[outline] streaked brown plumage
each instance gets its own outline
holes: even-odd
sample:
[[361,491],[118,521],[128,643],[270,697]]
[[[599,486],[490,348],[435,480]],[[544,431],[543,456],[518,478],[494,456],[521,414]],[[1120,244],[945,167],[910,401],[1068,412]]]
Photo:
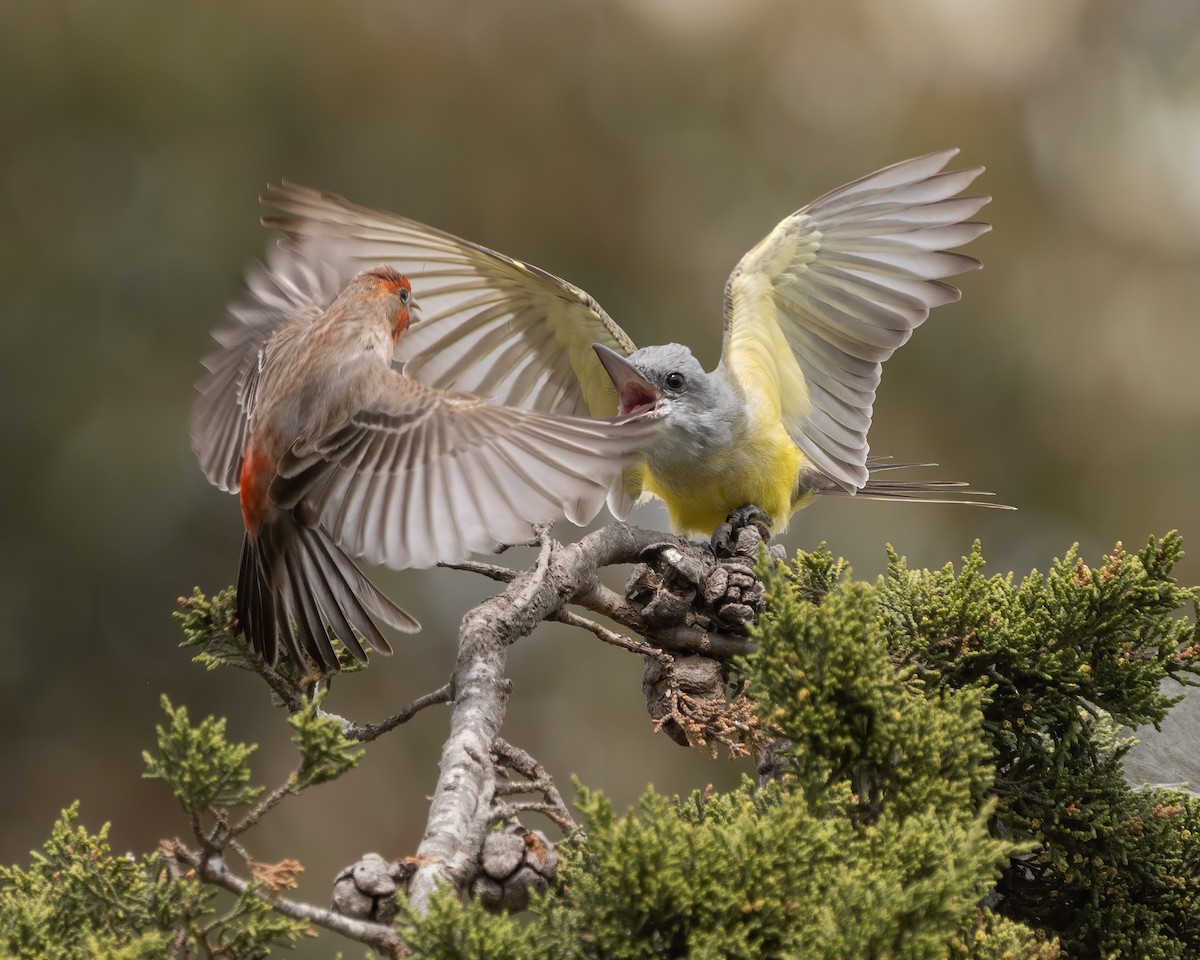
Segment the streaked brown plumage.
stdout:
[[233,323],[213,334],[221,347],[207,358],[192,419],[193,447],[208,478],[224,490],[239,493],[246,533],[238,585],[238,618],[257,651],[274,663],[281,639],[291,657],[337,668],[330,630],[361,660],[367,657],[358,636],[383,653],[391,650],[372,617],[406,633],[420,629],[416,620],[385,598],[353,564],[351,554],[396,568],[428,566],[529,536],[530,524],[568,513],[582,521],[599,508],[609,483],[652,436],[657,424],[652,416],[606,421],[553,416],[501,406],[483,398],[426,387],[392,369],[392,355],[415,307],[408,279],[387,266],[364,269],[328,304],[311,296],[328,278],[323,264],[291,262],[286,277],[264,267],[249,276],[249,293],[231,308]]

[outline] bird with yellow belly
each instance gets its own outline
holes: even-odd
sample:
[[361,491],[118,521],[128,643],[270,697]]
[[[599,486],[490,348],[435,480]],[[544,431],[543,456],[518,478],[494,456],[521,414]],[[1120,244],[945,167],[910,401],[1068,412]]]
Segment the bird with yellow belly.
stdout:
[[[604,347],[595,348],[618,389],[620,409],[657,409],[662,427],[656,442],[645,451],[644,461],[628,471],[623,479],[629,497],[651,495],[664,501],[674,530],[684,534],[708,535],[738,507],[756,506],[778,530],[792,513],[793,487],[804,458],[783,427],[778,405],[761,389],[744,389],[723,364],[708,375],[688,349],[678,343],[640,349],[627,360]],[[765,381],[750,380],[752,386]]]
[[[978,260],[953,251],[991,228],[971,219],[991,198],[961,195],[983,168],[946,171],[953,149],[892,165],[826,194],[786,218],[740,260],[724,287],[724,344],[718,367],[707,373],[687,347],[676,343],[637,349],[630,338],[586,292],[538,268],[415,221],[359,207],[341,198],[285,183],[263,198],[282,212],[265,221],[283,230],[285,246],[330,265],[336,275],[350,275],[364,263],[387,263],[411,278],[424,310],[397,351],[406,375],[433,386],[490,395],[507,404],[558,413],[608,416],[655,407],[663,426],[642,460],[615,481],[607,495],[610,511],[623,520],[637,500],[655,496],[664,502],[677,533],[710,535],[723,521],[761,520],[773,533],[785,529],[793,512],[823,494],[999,506],[958,482],[889,479],[878,474],[908,465],[870,456],[867,440],[882,365],[936,306],[957,300],[961,293],[944,279],[980,267]],[[581,516],[597,505],[579,503]]]

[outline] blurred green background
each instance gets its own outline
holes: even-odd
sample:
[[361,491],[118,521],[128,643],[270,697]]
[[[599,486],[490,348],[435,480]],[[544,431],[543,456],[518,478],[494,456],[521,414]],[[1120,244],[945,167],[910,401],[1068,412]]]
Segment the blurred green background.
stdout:
[[[143,850],[187,827],[162,784],[140,781],[140,750],[152,745],[161,691],[198,713],[229,714],[234,737],[261,743],[255,772],[272,782],[290,767],[285,727],[252,677],[202,673],[177,646],[174,600],[197,584],[210,593],[233,581],[241,535],[235,500],[205,484],[190,451],[186,420],[200,359],[246,264],[265,249],[256,196],[268,179],[286,177],[414,217],[538,264],[585,287],[641,343],[686,340],[708,366],[718,358],[722,283],[739,256],[785,215],[831,187],[908,156],[959,145],[962,165],[984,163],[992,232],[968,248],[987,268],[962,278],[963,301],[940,309],[888,366],[875,410],[872,450],[942,463],[941,473],[995,491],[1019,513],[843,501],[821,503],[797,515],[785,540],[792,549],[826,540],[865,576],[881,571],[887,542],[922,566],[957,560],[979,536],[993,571],[1027,573],[1079,541],[1086,557],[1178,527],[1193,550],[1179,575],[1200,582],[1198,319],[1200,296],[1200,6],[1192,0],[929,0],[826,3],[789,0],[627,0],[619,2],[126,2],[15,0],[0,4],[0,367],[6,515],[0,548],[1,862],[24,862],[62,806],[79,797],[89,826],[112,819],[115,847]],[[640,661],[585,636],[544,627],[514,650],[507,736],[544,761],[564,785],[569,771],[627,803],[649,782],[668,791],[730,782],[750,767],[690,754],[651,730],[640,691]],[[324,903],[334,871],[370,848],[393,857],[416,849],[448,712],[435,708],[373,748],[357,774],[284,806],[251,841],[259,858],[298,857],[310,868],[301,895]],[[427,625],[367,672],[335,683],[332,710],[376,720],[448,676],[459,618],[491,586],[461,573],[379,574],[378,581]],[[1152,780],[1200,779],[1195,721],[1179,721],[1141,772]],[[658,509],[642,509],[635,522],[662,524]]]

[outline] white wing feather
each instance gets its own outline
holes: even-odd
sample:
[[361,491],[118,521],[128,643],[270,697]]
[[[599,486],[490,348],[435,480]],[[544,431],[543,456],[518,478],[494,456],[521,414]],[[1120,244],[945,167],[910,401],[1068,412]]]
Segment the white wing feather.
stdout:
[[270,495],[283,508],[305,503],[346,550],[369,561],[400,569],[463,559],[470,553],[529,538],[530,524],[551,520],[583,502],[592,513],[571,518],[584,523],[596,514],[615,475],[635,461],[660,424],[651,415],[614,421],[553,416],[501,406],[470,395],[441,393],[387,370],[388,378],[377,401],[334,435],[295,445],[279,464]]
[[408,376],[430,386],[481,394],[513,406],[572,415],[610,416],[617,411],[615,391],[590,346],[598,341],[626,356],[635,349],[631,340],[587,293],[551,273],[416,221],[356,205],[338,196],[287,183],[269,187],[262,201],[282,212],[263,220],[285,234],[285,246],[331,266],[345,282],[365,266],[385,262],[409,277],[420,312],[396,351]]

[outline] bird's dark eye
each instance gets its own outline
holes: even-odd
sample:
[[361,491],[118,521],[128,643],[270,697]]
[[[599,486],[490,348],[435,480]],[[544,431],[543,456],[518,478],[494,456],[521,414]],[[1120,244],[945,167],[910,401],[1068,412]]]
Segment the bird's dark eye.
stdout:
[[680,372],[670,372],[665,379],[665,384],[669,389],[678,390],[684,386],[685,378]]
[[402,304],[406,304],[409,302],[411,295],[409,290],[404,288],[400,288],[399,294],[400,300]]

